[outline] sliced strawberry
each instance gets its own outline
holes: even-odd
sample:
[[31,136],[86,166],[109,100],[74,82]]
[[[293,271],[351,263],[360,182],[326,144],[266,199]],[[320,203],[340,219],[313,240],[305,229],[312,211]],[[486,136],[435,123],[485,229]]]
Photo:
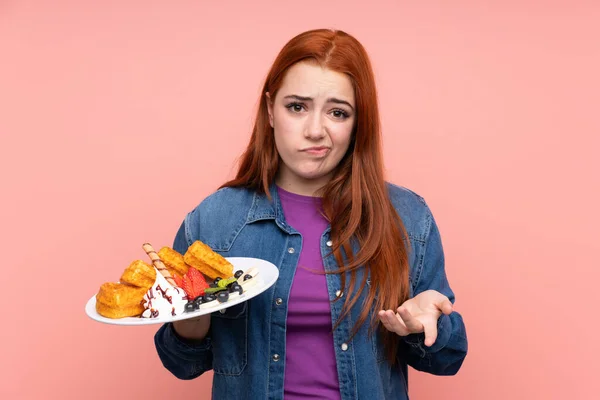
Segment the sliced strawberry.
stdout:
[[198,296],[194,296],[194,294],[192,282],[188,275],[187,274],[183,276],[181,287],[186,293],[189,300],[193,300]]
[[176,283],[186,292],[188,299],[194,299],[201,295],[204,295],[205,291],[209,286],[203,276],[199,271],[194,268],[189,268],[186,274],[181,278],[181,282],[176,280]]
[[178,274],[173,274],[173,278],[175,282],[178,287],[182,288],[183,280]]
[[187,276],[188,274],[192,282],[192,289],[196,297],[204,294],[205,289],[209,287],[204,277],[199,271],[194,268],[190,268],[186,274]]

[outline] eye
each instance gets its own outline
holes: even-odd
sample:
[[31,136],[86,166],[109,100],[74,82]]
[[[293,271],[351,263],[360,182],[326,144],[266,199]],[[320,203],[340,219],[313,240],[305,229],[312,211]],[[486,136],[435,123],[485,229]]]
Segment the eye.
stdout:
[[300,103],[294,102],[285,106],[287,109],[295,113],[297,113],[301,112],[304,107],[304,105]]
[[347,119],[349,116],[349,114],[345,111],[341,109],[336,109],[332,111],[332,112],[335,118],[340,119]]

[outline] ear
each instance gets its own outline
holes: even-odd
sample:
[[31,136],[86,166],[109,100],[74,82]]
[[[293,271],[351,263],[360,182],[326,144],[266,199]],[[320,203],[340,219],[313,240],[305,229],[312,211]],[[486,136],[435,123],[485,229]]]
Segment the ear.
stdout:
[[265,95],[266,96],[265,99],[267,107],[269,118],[269,122],[272,128],[274,128],[273,111],[273,106],[271,97],[269,92],[266,92]]

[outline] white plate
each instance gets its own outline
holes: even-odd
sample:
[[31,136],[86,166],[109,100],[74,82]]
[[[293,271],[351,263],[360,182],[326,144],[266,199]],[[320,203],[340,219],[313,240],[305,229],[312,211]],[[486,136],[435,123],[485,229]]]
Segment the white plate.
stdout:
[[172,317],[154,318],[128,317],[116,319],[106,318],[96,312],[96,294],[87,303],[85,309],[86,314],[93,320],[104,323],[118,325],[141,325],[160,324],[192,318],[222,310],[244,302],[260,294],[272,286],[277,280],[279,275],[279,271],[275,265],[265,260],[255,258],[235,257],[228,257],[227,259],[233,266],[234,271],[241,270],[246,271],[253,267],[258,268],[258,275],[252,279],[257,279],[256,283],[252,285],[238,297],[231,299],[224,303],[212,302],[211,307],[204,307],[201,305],[200,309],[192,312],[185,312],[180,315]]

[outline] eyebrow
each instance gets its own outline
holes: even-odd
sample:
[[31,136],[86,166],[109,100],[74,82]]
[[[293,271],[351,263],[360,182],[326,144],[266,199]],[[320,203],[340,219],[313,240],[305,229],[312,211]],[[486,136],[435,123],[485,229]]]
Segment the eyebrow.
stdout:
[[[328,98],[327,101],[329,103],[343,104],[348,106],[350,109],[354,110],[354,109],[350,103],[344,100],[343,100],[336,98]],[[301,101],[313,101],[313,98],[309,97],[302,96],[296,95],[289,95],[284,97],[284,99],[295,99]]]

